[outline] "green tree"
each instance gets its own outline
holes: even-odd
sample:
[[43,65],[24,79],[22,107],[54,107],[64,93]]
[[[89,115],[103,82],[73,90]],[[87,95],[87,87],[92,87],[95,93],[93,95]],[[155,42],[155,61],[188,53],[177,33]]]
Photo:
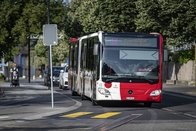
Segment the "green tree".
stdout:
[[[67,38],[64,36],[66,35],[63,30],[64,30],[65,26],[67,26],[66,20],[67,12],[66,8],[63,4],[61,0],[57,0],[59,1],[51,1],[50,4],[50,23],[57,24],[58,28],[58,34],[59,34],[64,37],[59,40],[58,45],[52,46],[53,54],[52,52],[53,58],[53,64],[56,65],[61,65],[59,64],[65,62],[65,60],[68,56],[68,48],[66,40]],[[35,51],[37,54],[37,60],[38,65],[43,65],[41,64],[48,65],[48,48],[42,44],[44,43],[42,42],[41,42],[35,46]]]
[[36,69],[37,68],[38,68],[42,66],[43,65],[47,65],[48,55],[47,48],[43,45],[43,41],[42,40],[38,40],[37,44],[35,46],[34,51],[35,49],[35,54],[36,54],[34,59],[36,59],[34,61]]
[[65,29],[65,34],[66,32],[67,36],[72,37],[78,37],[82,35],[83,33],[84,35],[83,28],[83,27],[80,22],[78,18],[79,18],[79,15],[81,13],[77,11],[79,6],[80,6],[81,2],[81,0],[72,0],[71,2],[66,8],[65,23],[67,23],[67,26],[66,24],[64,31]]
[[[58,42],[58,44],[53,46],[52,47],[53,64],[54,65],[60,65],[61,63],[65,63],[66,58],[68,58],[68,37],[62,32],[60,33],[61,38]],[[47,47],[43,45],[43,41],[41,40],[40,39],[36,45],[35,44],[35,48],[36,60],[35,58],[36,67],[40,67],[42,65],[48,65],[48,49]]]
[[[47,23],[47,5],[46,0],[41,0],[37,1],[33,0],[14,0],[16,1],[10,0],[1,0],[0,5],[0,44],[1,48],[0,49],[1,55],[3,51],[4,53],[7,61],[12,59],[14,55],[19,53],[21,48],[25,47],[29,43],[29,39],[32,34],[42,34],[42,26]],[[55,24],[57,24],[60,33],[63,31],[66,25],[66,8],[63,3],[63,0],[50,0],[50,23]],[[47,49],[48,48],[44,47],[40,49],[36,48],[38,55],[37,57],[45,57],[47,53]],[[58,60],[60,58],[54,58]]]
[[[170,45],[174,45],[176,46],[181,45],[185,43],[193,43],[191,42],[195,41],[196,35],[194,32],[196,32],[196,11],[195,13],[196,7],[196,1],[192,0],[183,1],[179,0],[174,0],[176,1],[170,1],[168,2],[164,1],[163,11],[170,16],[170,20],[168,22],[168,27],[166,31],[165,29],[165,35],[167,36],[166,43]],[[174,56],[175,59],[176,57],[175,61],[182,63],[186,63],[187,61],[195,59],[194,58],[194,51],[192,48],[192,50],[176,52]]]
[[[12,29],[13,29],[17,21],[20,17],[22,6],[22,4],[18,2],[21,0],[15,0],[13,3],[13,0],[1,0],[0,5],[0,48],[0,52],[4,52],[0,54],[4,54],[6,61],[11,60],[13,55],[17,52],[17,48],[15,48],[17,45],[17,43],[14,38],[14,34],[12,33]],[[1,55],[0,57],[2,57]]]
[[136,27],[136,31],[143,32],[159,32],[161,30],[161,26],[159,22],[162,20],[159,17],[160,12],[162,11],[160,7],[159,1],[155,0],[137,0],[136,3],[136,7],[139,13],[137,14],[137,18],[135,20]]
[[[196,5],[196,1],[192,0],[182,0],[184,1],[178,0],[173,1],[171,0],[137,0],[136,5],[137,8],[139,12],[135,21],[137,28],[136,26],[137,31],[147,32],[151,32],[154,31],[159,32],[163,34],[166,45],[178,45],[187,42],[192,42],[194,41],[196,37],[194,32],[196,31],[196,11],[195,13]],[[188,61],[189,60],[194,59],[193,50],[189,50],[191,51],[180,52],[176,53],[175,60],[180,62],[183,63]]]
[[99,30],[111,32],[122,32],[133,31],[135,30],[134,17],[135,19],[137,13],[135,5],[135,0],[128,1],[122,0],[115,0],[117,1],[109,0],[81,0],[83,1],[77,0],[73,0],[72,2],[77,5],[70,4],[74,7],[71,9],[71,13],[72,20],[79,22],[82,27],[84,33],[85,32],[86,33],[99,31]]
[[42,31],[42,26],[45,22],[46,21],[46,17],[43,16],[46,16],[46,7],[44,2],[36,2],[32,0],[27,1],[29,2],[24,3],[24,5],[21,16],[17,21],[13,29],[13,33],[14,35],[15,41],[19,42],[23,46],[27,44],[31,34],[40,34]]
[[65,63],[66,58],[68,58],[68,50],[69,52],[68,47],[68,41],[69,43],[68,38],[62,31],[61,33],[63,37],[59,40],[59,44],[53,47],[53,63],[59,65],[62,63]]

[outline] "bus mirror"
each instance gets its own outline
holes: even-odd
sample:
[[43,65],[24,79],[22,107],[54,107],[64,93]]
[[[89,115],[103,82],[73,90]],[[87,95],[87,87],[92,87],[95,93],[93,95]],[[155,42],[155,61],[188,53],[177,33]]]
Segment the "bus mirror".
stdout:
[[98,44],[94,44],[93,55],[98,55]]

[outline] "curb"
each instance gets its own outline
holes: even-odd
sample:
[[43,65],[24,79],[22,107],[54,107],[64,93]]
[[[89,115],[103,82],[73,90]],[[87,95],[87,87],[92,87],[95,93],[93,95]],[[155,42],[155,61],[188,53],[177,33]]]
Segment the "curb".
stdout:
[[168,80],[164,83],[170,85],[178,85],[191,86],[195,86],[195,81],[191,81],[181,80]]

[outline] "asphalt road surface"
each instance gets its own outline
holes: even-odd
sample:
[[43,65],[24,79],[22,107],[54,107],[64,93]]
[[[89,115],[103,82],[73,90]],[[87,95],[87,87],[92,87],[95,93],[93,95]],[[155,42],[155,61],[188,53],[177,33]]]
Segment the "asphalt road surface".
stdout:
[[[55,130],[64,131],[106,131],[110,130],[115,131],[196,131],[196,97],[193,95],[188,95],[183,92],[187,88],[183,87],[167,88],[163,93],[163,101],[159,104],[157,103],[153,104],[151,108],[144,107],[143,104],[112,102],[114,103],[100,103],[96,106],[92,105],[91,101],[87,99],[82,101],[79,96],[71,96],[70,90],[61,90],[54,86],[54,109],[51,108],[51,92],[39,82],[40,83],[21,84],[21,87],[13,88],[4,85],[6,96],[0,98],[0,130],[13,131],[40,131],[57,131]],[[172,92],[177,89],[177,90],[181,89],[182,93]]]

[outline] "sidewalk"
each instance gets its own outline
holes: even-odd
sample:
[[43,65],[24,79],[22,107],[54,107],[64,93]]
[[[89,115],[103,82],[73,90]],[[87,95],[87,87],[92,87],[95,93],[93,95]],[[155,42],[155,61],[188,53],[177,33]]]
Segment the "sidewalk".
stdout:
[[163,91],[165,91],[175,93],[188,95],[192,96],[196,96],[196,87],[192,85],[180,84],[168,84],[164,83],[163,86]]
[[[3,88],[5,92],[5,97],[0,97],[0,111],[1,109],[0,116],[2,117],[6,120],[7,119],[22,119],[29,120],[40,119],[44,117],[62,113],[77,109],[81,106],[81,103],[59,92],[55,91],[54,92],[54,108],[52,108],[51,97],[51,90],[47,90],[49,88],[43,85],[42,86],[43,82],[40,78],[36,80],[32,80],[30,84],[25,80],[20,80],[20,87],[10,87],[10,83],[8,82],[0,83],[0,88]],[[12,107],[10,108],[7,107]]]

